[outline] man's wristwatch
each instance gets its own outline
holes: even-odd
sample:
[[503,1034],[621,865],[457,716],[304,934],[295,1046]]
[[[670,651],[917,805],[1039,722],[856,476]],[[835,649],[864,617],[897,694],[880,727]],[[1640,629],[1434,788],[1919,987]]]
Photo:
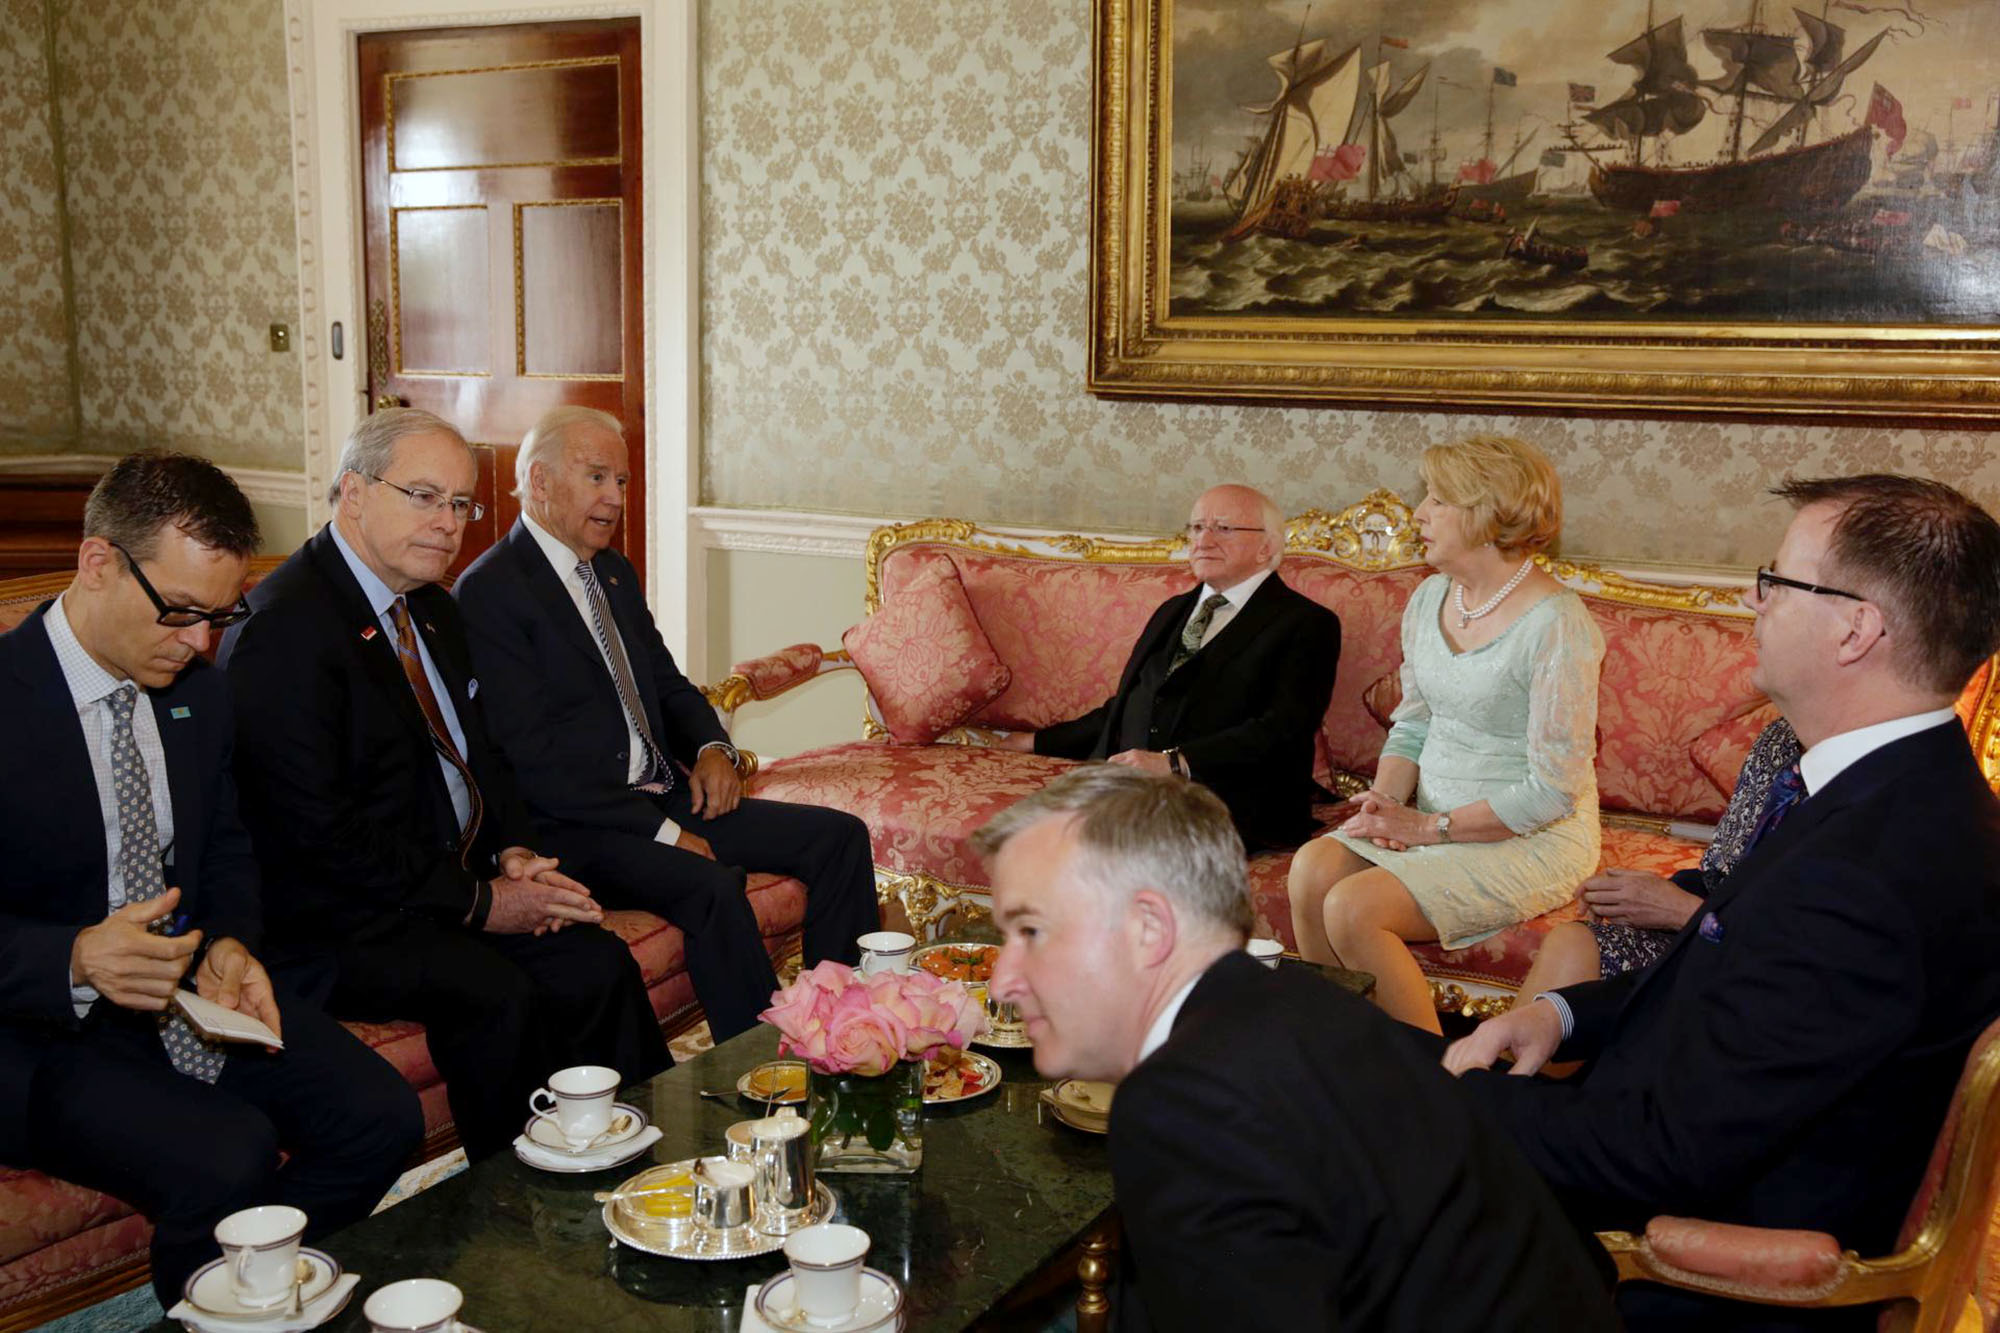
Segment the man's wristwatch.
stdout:
[[1187,778],[1191,776],[1183,756],[1179,747],[1172,747],[1162,752],[1169,765],[1171,772],[1183,778]]
[[1436,817],[1434,827],[1440,844],[1449,844],[1452,840],[1450,831],[1451,827],[1451,815],[1447,812],[1440,812]]

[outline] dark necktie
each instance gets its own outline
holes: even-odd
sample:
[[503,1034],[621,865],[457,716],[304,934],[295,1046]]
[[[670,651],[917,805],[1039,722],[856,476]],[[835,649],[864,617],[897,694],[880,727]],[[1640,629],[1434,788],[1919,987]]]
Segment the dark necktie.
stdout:
[[1204,599],[1185,625],[1168,670],[1169,676],[1186,663],[1202,646],[1202,641],[1216,612],[1227,603],[1227,598],[1218,592]]
[[467,859],[483,820],[483,801],[476,780],[452,738],[422,661],[404,597],[397,597],[391,604],[390,611],[399,662],[424,715],[433,745],[437,752],[458,770],[466,786],[469,800],[469,814],[460,836],[459,849],[462,864]]
[[[128,903],[154,899],[166,891],[150,777],[136,743],[132,721],[138,687],[128,682],[107,698],[112,717],[109,753],[120,839],[118,862]],[[226,1057],[218,1047],[203,1041],[178,1012],[170,1008],[156,1016],[161,1039],[174,1069],[212,1085],[219,1077]]]
[[661,792],[672,789],[675,771],[653,738],[622,641],[613,631],[614,622],[607,597],[589,560],[578,561],[576,572],[586,591],[596,640],[608,662],[621,705],[639,740],[644,753],[645,764],[638,786],[657,783]]
[[1779,771],[1773,779],[1761,815],[1746,844],[1746,852],[1777,828],[1789,811],[1805,798],[1806,792],[1800,767],[1796,762]]

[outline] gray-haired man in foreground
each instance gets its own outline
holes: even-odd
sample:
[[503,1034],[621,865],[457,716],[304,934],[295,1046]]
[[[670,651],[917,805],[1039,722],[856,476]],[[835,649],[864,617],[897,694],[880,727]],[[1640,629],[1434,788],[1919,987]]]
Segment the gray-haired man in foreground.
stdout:
[[1190,782],[1105,765],[1076,770],[1005,812],[975,836],[993,874],[995,918],[1006,938],[991,984],[993,996],[1021,1007],[1039,1074],[1121,1081],[1111,1110],[1110,1156],[1127,1242],[1115,1318],[1122,1329],[1610,1329],[1616,1327],[1605,1288],[1551,1195],[1510,1144],[1480,1123],[1434,1055],[1370,1005],[1295,963],[1270,972],[1242,951],[1251,918],[1243,846],[1220,799]]

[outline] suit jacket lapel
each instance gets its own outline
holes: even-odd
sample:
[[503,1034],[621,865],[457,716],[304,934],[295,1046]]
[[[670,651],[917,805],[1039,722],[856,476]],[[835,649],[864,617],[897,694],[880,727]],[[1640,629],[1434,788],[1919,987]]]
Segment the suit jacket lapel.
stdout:
[[1275,570],[1253,593],[1233,616],[1196,654],[1196,660],[1218,648],[1226,652],[1252,637],[1278,614],[1282,606],[1284,589]]
[[1179,634],[1195,605],[1202,585],[1198,585],[1172,598],[1157,611],[1128,662],[1128,667],[1120,688],[1121,693],[1128,689],[1146,662],[1159,652]]
[[181,718],[172,717],[172,700],[176,692],[171,686],[159,694],[147,693],[165,756],[170,800],[174,819],[175,874],[169,877],[169,883],[179,883],[187,895],[191,879],[193,849],[198,849],[202,842],[199,748],[193,727],[198,723],[191,715]]
[[[26,696],[37,702],[20,739],[23,754],[32,754],[43,768],[44,780],[57,791],[74,791],[88,798],[74,804],[75,833],[88,833],[88,852],[96,871],[90,882],[101,887],[108,884],[104,823],[95,774],[71,693],[45,627],[46,604],[17,632],[31,636],[19,665]],[[98,920],[108,910],[108,893],[96,899],[85,919]]]
[[334,593],[337,613],[357,642],[359,656],[368,675],[405,715],[405,724],[422,736],[428,736],[429,727],[399,660],[395,644],[372,609],[331,536],[331,523],[312,539],[308,549],[315,568]]
[[533,536],[525,527],[525,520],[518,520],[506,540],[519,572],[544,616],[554,625],[558,636],[599,670],[604,669],[603,657],[592,632],[584,623],[573,599]]
[[596,562],[595,568],[613,615],[614,627],[618,633],[655,741],[665,748],[663,718],[649,655],[641,647],[647,639],[636,621],[645,612],[635,584],[628,588],[617,571],[606,568],[604,562]]

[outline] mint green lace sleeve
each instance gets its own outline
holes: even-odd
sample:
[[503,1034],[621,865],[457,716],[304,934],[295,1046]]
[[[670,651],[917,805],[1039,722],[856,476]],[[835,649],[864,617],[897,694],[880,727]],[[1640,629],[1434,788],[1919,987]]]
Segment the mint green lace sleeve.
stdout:
[[1571,813],[1579,793],[1593,790],[1599,674],[1604,648],[1602,635],[1580,599],[1565,596],[1537,635],[1528,692],[1527,776],[1487,798],[1496,816],[1515,834],[1527,834]]

